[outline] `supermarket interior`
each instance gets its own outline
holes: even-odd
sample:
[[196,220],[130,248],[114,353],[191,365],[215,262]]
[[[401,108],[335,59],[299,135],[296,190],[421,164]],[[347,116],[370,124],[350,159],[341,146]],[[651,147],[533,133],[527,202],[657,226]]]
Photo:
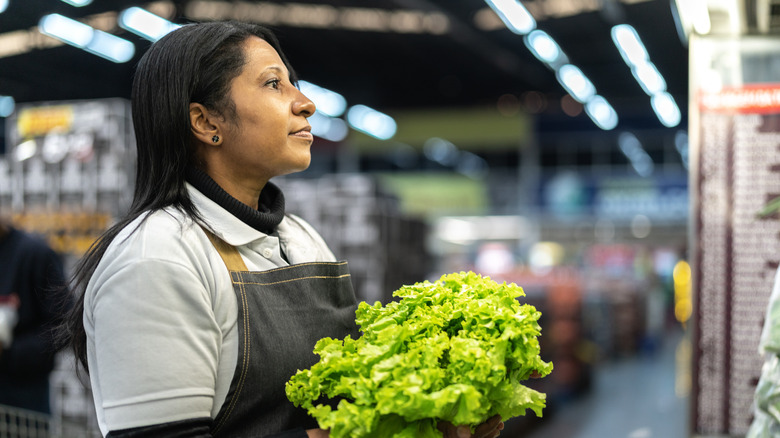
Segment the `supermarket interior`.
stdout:
[[[272,179],[284,194],[285,210],[311,223],[338,259],[348,261],[357,301],[391,303],[399,287],[467,270],[524,288],[520,301],[541,311],[541,358],[554,364],[553,373],[524,383],[547,396],[544,412],[507,419],[501,436],[523,438],[624,438],[745,437],[754,417],[754,395],[763,363],[759,342],[779,260],[780,219],[771,202],[780,196],[780,43],[780,3],[774,0],[299,0],[295,2],[243,0],[0,0],[0,215],[15,227],[41,236],[62,259],[67,274],[103,232],[128,210],[133,197],[136,157],[130,95],[134,69],[149,45],[187,23],[230,19],[253,22],[273,29],[298,76],[300,90],[318,106],[309,120],[314,138],[309,169]],[[67,352],[60,352],[50,378],[51,413],[45,415],[0,405],[0,436],[100,436],[91,393]]]

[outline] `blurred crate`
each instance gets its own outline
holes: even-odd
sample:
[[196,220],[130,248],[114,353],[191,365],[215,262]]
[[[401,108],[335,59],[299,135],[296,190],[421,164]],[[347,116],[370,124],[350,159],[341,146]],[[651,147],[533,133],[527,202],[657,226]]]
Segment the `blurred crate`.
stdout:
[[422,219],[407,216],[401,212],[396,198],[384,192],[377,180],[371,176],[359,174],[325,175],[315,180],[295,178],[281,178],[275,181],[283,190],[288,212],[298,215],[311,224],[321,235],[337,258],[348,261],[356,296],[361,301],[386,303],[392,300],[392,292],[404,285],[425,280],[430,271],[432,263],[426,244],[428,230],[427,225]]
[[71,422],[45,414],[4,405],[0,405],[0,438],[80,438],[101,437],[100,432],[83,424]]
[[53,436],[50,432],[51,417],[37,412],[20,409],[4,405],[0,405],[0,438],[29,438],[48,437]]
[[539,339],[542,360],[554,362],[554,370],[548,378],[529,382],[529,386],[547,394],[548,398],[548,406],[563,402],[588,390],[591,384],[592,362],[589,340],[585,337],[587,333],[583,318],[584,303],[583,288],[580,274],[574,269],[561,267],[545,272],[537,272],[521,268],[503,274],[490,276],[495,280],[515,283],[521,286],[527,295],[519,300],[533,306],[542,313],[539,323],[543,331]]
[[76,437],[83,438],[102,437],[97,421],[92,394],[85,374],[77,373],[75,367],[75,359],[69,352],[61,351],[55,358],[55,367],[49,377],[51,406],[52,412],[53,436],[60,437]]
[[97,438],[102,437],[97,423],[91,391],[81,381],[75,371],[73,356],[65,352],[59,352],[55,358],[55,367],[49,377],[50,386],[51,414],[46,414],[5,405],[0,405],[0,438]]

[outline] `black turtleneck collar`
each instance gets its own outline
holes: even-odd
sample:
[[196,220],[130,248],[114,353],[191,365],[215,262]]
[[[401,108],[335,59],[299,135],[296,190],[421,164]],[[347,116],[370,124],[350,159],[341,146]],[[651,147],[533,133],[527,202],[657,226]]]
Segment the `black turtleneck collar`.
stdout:
[[189,167],[187,171],[186,180],[199,191],[251,227],[266,234],[271,234],[284,217],[285,209],[284,197],[280,189],[270,182],[266,183],[260,195],[258,203],[258,210],[253,209],[230,195],[207,174],[198,168]]

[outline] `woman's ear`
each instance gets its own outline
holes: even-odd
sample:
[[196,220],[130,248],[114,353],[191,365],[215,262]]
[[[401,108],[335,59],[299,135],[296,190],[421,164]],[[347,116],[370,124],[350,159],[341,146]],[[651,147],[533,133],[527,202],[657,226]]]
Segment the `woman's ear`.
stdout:
[[189,110],[190,124],[192,132],[196,139],[202,143],[213,145],[221,144],[222,136],[219,126],[215,121],[215,116],[211,113],[201,103],[190,103]]

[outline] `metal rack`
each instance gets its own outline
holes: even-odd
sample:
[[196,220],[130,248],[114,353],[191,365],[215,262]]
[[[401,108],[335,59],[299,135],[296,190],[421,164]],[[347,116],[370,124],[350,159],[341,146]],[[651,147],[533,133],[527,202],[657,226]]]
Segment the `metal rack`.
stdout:
[[0,405],[0,438],[82,438],[101,437],[100,432],[86,423],[81,423],[63,420],[54,416],[4,405]]

